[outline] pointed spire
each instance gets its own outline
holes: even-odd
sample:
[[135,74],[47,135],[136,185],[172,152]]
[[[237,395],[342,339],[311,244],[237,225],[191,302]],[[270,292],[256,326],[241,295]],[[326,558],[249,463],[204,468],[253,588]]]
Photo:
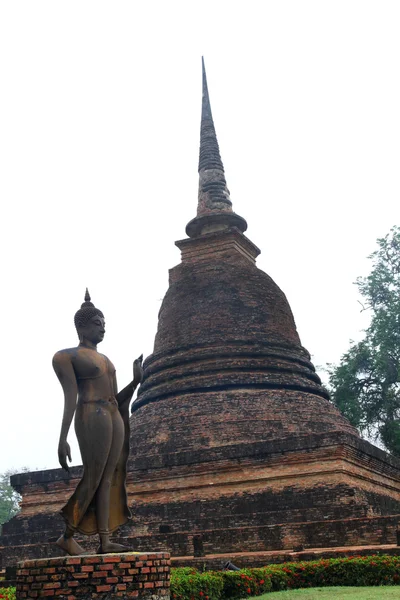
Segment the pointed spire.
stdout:
[[202,110],[201,119],[200,142],[199,173],[203,170],[216,169],[225,172],[221,158],[213,120],[208,90],[206,71],[205,70],[204,58],[202,56]]
[[186,232],[189,237],[196,237],[205,233],[236,227],[243,233],[247,228],[247,224],[244,219],[232,211],[232,204],[227,186],[212,115],[204,61],[202,56],[202,109],[200,134],[199,173],[199,189],[197,215],[186,227]]

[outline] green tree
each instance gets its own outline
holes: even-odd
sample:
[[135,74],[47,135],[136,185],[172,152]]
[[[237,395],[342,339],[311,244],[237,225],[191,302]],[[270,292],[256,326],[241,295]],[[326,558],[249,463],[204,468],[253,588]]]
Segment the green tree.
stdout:
[[368,276],[357,279],[356,284],[363,298],[363,310],[368,310],[371,315],[370,325],[365,331],[364,339],[357,343],[351,342],[349,350],[342,357],[339,366],[328,365],[329,381],[333,401],[343,413],[360,432],[380,441],[389,452],[400,456],[400,227],[396,226],[383,238],[377,240],[378,249],[369,257],[372,261],[372,270]]
[[8,470],[0,475],[0,533],[3,524],[12,518],[16,514],[19,512],[19,507],[20,495],[14,490],[10,484],[10,476],[17,472],[16,470]]

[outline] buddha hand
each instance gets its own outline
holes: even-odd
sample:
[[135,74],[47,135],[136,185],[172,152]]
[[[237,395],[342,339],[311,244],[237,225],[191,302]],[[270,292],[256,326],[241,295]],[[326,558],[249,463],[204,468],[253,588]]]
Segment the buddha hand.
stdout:
[[134,361],[133,366],[133,383],[136,388],[142,381],[143,377],[143,369],[142,364],[143,358],[143,354],[142,354]]
[[67,441],[65,440],[60,440],[58,448],[58,454],[59,462],[62,468],[66,470],[69,474],[69,467],[67,463],[67,457],[70,463],[71,461],[71,454],[70,447]]

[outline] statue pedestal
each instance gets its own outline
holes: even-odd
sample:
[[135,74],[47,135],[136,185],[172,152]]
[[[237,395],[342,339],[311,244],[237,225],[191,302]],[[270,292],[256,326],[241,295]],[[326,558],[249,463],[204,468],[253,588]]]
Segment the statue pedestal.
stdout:
[[17,574],[17,599],[28,598],[56,598],[60,600],[89,600],[93,598],[108,600],[116,598],[129,599],[133,598],[151,600],[169,600],[170,570],[170,554],[159,552],[146,554],[130,552],[125,553],[98,555],[85,555],[74,557],[63,557],[35,560],[29,560],[18,563]]

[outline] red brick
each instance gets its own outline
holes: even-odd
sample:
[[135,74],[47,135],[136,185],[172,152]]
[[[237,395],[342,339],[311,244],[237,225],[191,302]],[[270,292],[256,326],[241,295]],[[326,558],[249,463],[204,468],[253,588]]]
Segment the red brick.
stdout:
[[54,567],[63,566],[65,563],[65,557],[58,557],[50,559],[49,560],[49,565],[50,567]]
[[43,585],[43,589],[54,589],[62,587],[60,582],[50,582],[48,583],[44,583]]
[[94,566],[90,565],[82,565],[80,570],[83,572],[89,572],[87,573],[94,571]]
[[82,561],[82,558],[75,557],[71,557],[66,559],[66,564],[69,565],[80,565]]
[[101,563],[102,560],[100,556],[85,556],[87,557],[82,557],[82,561],[84,565],[94,564]]
[[106,592],[111,591],[111,585],[98,585],[100,586],[96,586],[96,591],[99,592]]
[[109,584],[118,583],[119,579],[118,577],[107,577],[105,580],[105,582]]
[[131,554],[124,554],[124,557],[123,557],[126,562],[136,562],[136,561],[141,554],[139,553],[133,553]]
[[121,559],[119,555],[104,555],[102,559],[102,562],[105,563],[113,563],[120,562]]
[[49,561],[44,559],[39,559],[41,560],[36,560],[34,564],[35,564],[35,567],[44,567],[48,565]]
[[101,564],[96,567],[96,570],[105,571],[111,570],[110,571],[114,569],[114,563],[107,563],[105,564]]
[[154,588],[154,582],[145,582],[144,584],[144,588]]

